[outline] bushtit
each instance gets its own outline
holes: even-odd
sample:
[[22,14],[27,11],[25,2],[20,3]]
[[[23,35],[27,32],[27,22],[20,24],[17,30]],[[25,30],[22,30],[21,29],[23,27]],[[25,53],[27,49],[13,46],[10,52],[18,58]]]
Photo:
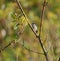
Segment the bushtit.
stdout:
[[37,34],[38,30],[37,27],[35,23],[32,23],[32,27],[35,33],[36,32]]

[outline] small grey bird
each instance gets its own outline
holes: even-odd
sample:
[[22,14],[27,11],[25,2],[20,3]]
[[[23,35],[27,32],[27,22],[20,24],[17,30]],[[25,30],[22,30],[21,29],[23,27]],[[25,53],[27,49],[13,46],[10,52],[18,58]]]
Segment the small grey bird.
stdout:
[[32,23],[32,27],[35,33],[36,32],[37,34],[38,30],[37,27],[35,23]]

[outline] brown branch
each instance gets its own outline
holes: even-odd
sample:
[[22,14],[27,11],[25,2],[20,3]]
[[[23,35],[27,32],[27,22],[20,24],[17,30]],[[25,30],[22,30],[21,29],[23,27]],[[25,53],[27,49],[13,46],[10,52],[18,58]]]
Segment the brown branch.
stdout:
[[[20,9],[20,8],[30,28],[30,27],[34,34],[35,34],[35,36],[37,36],[37,34],[33,31],[33,29],[31,25],[29,22],[27,17],[24,11],[23,11],[21,4],[18,2],[18,0],[16,0],[16,1]],[[44,54],[43,53],[35,52],[25,47],[24,48],[27,49],[28,51],[34,52],[34,53],[42,54],[45,55],[46,61],[48,61],[48,58],[47,58],[47,53],[45,52],[43,45],[40,38],[40,36],[39,37],[37,37],[40,43],[41,47],[42,47]],[[1,53],[4,50],[11,45],[11,43],[15,42],[13,41],[4,47],[2,50],[0,50]],[[40,27],[42,27],[42,21],[41,21],[41,24]],[[42,14],[43,14],[43,11],[42,11]],[[44,11],[44,8],[43,8]],[[42,17],[43,15],[41,16]],[[43,5],[44,6],[44,5]],[[42,19],[41,19],[42,20]]]
[[42,30],[42,24],[44,16],[45,7],[47,2],[45,1],[47,0],[44,0],[42,11],[41,16],[40,28],[40,33]]
[[[12,44],[16,44],[18,42],[15,42],[15,40],[11,41],[10,43],[0,50],[0,53],[10,46]],[[36,52],[32,50],[29,49],[22,44],[20,43],[21,46],[25,49],[31,52],[44,55],[43,53]]]
[[16,2],[18,6],[26,20],[29,26],[37,38],[38,34],[37,36],[36,31],[35,33],[30,23],[28,18],[25,13],[22,7],[20,2],[17,0],[16,1]]
[[41,39],[39,35],[38,39],[43,51],[46,59],[46,61],[50,61],[48,59],[47,52],[46,52],[42,42],[41,43]]
[[44,55],[44,53],[40,53],[32,50],[24,46],[24,41],[22,45],[20,42],[20,44],[22,47],[30,52],[31,52]]
[[14,40],[10,42],[10,43],[0,50],[0,53],[3,51],[13,43],[14,43]]
[[[40,32],[38,37],[37,35],[34,31],[29,21],[28,20],[28,19],[23,9],[22,8],[21,3],[17,0],[16,1],[16,2],[18,6],[23,14],[29,26],[35,35],[37,39],[38,38],[40,44],[44,53],[46,60],[47,61],[49,61],[47,55],[47,54],[44,49],[42,42],[41,43]],[[42,12],[41,19],[40,29],[41,27],[42,29],[42,21],[44,10],[46,2],[46,0],[44,0]],[[41,29],[40,30],[41,33]]]
[[25,47],[24,46],[25,49],[31,52],[35,53],[44,55],[44,53],[42,53],[36,52],[32,50]]
[[43,6],[42,10],[41,15],[40,27],[39,37],[39,41],[41,45],[43,51],[46,59],[46,61],[50,61],[48,59],[47,53],[44,48],[43,45],[42,41],[41,43],[41,37],[40,39],[42,30],[42,24],[44,15],[45,7],[47,3],[46,0],[44,0]]
[[44,0],[43,6],[42,9],[41,16],[40,27],[40,36],[41,34],[42,28],[42,24],[44,16],[45,7],[47,3],[46,0]]

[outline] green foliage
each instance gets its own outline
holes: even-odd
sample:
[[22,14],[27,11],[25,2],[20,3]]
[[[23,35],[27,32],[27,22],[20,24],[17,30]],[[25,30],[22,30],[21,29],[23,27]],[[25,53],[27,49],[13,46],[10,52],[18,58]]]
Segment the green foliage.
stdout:
[[[41,46],[40,46],[38,41],[29,27],[27,22],[26,21],[26,20],[21,11],[18,7],[15,1],[16,0],[0,0],[0,48],[1,46],[0,50],[10,43],[13,40],[15,40],[16,44],[12,43],[14,44],[12,44],[3,51],[2,50],[1,57],[0,61],[45,61],[45,59],[43,55],[40,55],[36,53],[31,52],[24,48],[25,47],[32,50],[33,51],[41,53],[43,53],[42,48],[41,50]],[[44,14],[44,18],[42,28],[42,32],[41,36],[42,42],[44,46],[46,49],[47,51],[48,49],[48,56],[50,57],[48,57],[50,61],[57,61],[57,60],[60,55],[59,56],[60,51],[59,53],[60,49],[57,47],[60,47],[60,38],[57,37],[60,37],[60,0],[47,0],[48,3]],[[37,24],[38,29],[39,31],[41,16],[42,5],[43,1],[41,0],[20,0],[20,1],[25,12],[29,20],[28,21],[32,23],[32,22]],[[1,37],[1,30],[4,28],[6,30],[6,34],[5,38]],[[20,44],[24,44],[24,46],[24,47],[20,45]],[[58,54],[55,54],[56,52]],[[46,42],[45,40],[46,38]],[[23,42],[24,40],[24,43]],[[54,52],[55,50],[55,53]]]

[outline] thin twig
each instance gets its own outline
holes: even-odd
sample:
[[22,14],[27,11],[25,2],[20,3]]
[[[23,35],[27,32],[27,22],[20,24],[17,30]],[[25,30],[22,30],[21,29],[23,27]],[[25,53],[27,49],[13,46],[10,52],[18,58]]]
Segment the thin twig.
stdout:
[[49,61],[47,56],[47,52],[45,50],[42,42],[41,41],[41,37],[40,39],[42,30],[42,25],[44,14],[46,3],[47,3],[46,0],[44,0],[43,6],[42,10],[41,15],[40,27],[39,37],[39,41],[43,50],[46,60],[47,61]]
[[[38,38],[40,44],[44,53],[46,60],[47,61],[49,61],[47,55],[47,54],[44,49],[43,45],[41,41],[40,35],[40,33],[38,37],[37,35],[34,31],[29,21],[28,20],[28,19],[22,7],[20,2],[17,0],[16,1],[16,2],[18,6],[23,14],[29,26],[35,35],[37,39]],[[43,17],[44,9],[46,1],[44,0],[43,8],[42,13],[41,17],[42,15],[41,19]],[[42,25],[41,23],[40,27],[43,28],[41,27]],[[42,19],[41,20],[42,22]],[[40,32],[41,32],[41,31],[40,30]]]
[[45,7],[47,2],[45,1],[47,0],[44,0],[43,6],[42,10],[41,15],[40,27],[40,36],[41,34],[42,28],[42,24],[44,16]]
[[26,47],[22,44],[20,43],[21,46],[25,49],[31,52],[44,55],[44,53],[40,53],[32,50]]
[[[15,44],[18,42],[15,42],[15,40],[11,41],[10,43],[0,50],[0,53],[10,46],[10,45],[14,43]],[[36,52],[27,48],[28,47],[23,46],[23,44],[19,43],[23,48],[31,52],[44,55],[43,53]]]
[[14,40],[10,42],[10,43],[0,50],[0,53],[3,51],[13,43],[14,43]]
[[44,55],[44,53],[42,53],[36,52],[32,50],[25,47],[24,46],[25,49],[31,52],[35,53]]

